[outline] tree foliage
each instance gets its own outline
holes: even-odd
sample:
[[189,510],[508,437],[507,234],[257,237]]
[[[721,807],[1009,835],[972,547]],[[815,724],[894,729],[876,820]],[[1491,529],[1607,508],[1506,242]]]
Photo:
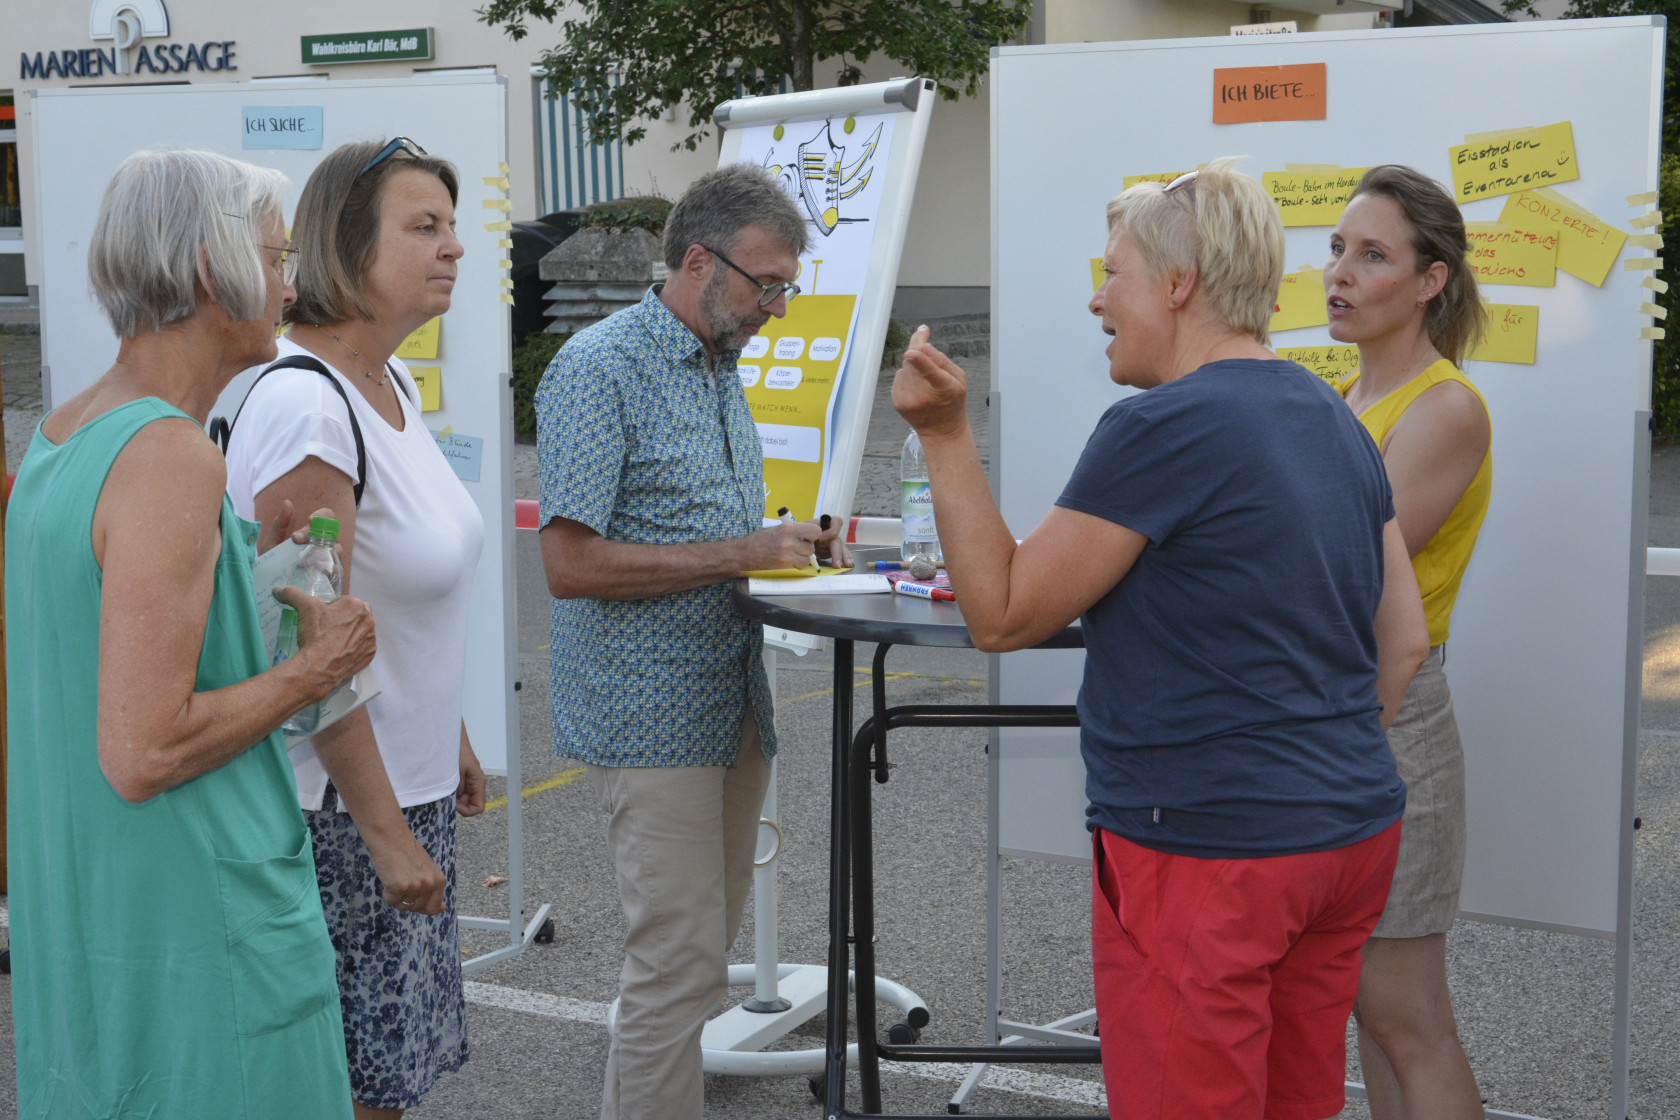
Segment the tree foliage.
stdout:
[[580,13],[560,24],[559,44],[544,51],[540,62],[554,89],[565,90],[585,114],[592,136],[621,136],[629,144],[645,138],[644,121],[686,106],[689,134],[673,146],[694,149],[707,137],[714,107],[735,97],[778,93],[785,75],[794,90],[812,90],[818,64],[835,59],[839,86],[859,83],[863,65],[878,53],[903,64],[911,74],[936,80],[947,100],[975,93],[988,66],[991,47],[1020,36],[1030,15],[1031,0],[571,0],[492,0],[476,12],[482,22],[501,26],[515,41],[526,37],[530,20],[553,24],[568,6]]

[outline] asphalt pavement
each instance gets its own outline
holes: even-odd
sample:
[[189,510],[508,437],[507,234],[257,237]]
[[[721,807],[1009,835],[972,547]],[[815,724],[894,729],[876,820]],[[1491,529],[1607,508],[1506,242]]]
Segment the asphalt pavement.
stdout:
[[[605,1008],[615,995],[623,929],[600,811],[577,763],[551,755],[548,701],[548,603],[535,534],[520,532],[517,544],[518,645],[527,911],[551,903],[556,917],[555,940],[476,974],[467,990],[472,1059],[410,1114],[417,1118],[556,1118],[594,1120],[606,1050]],[[983,1001],[985,738],[978,730],[898,734],[891,782],[875,790],[880,974],[914,988],[933,1012],[924,1042],[978,1042]],[[1607,1116],[1612,948],[1609,942],[1461,921],[1449,940],[1451,976],[1465,1045],[1491,1108],[1558,1120]],[[1632,1118],[1656,1120],[1680,1109],[1680,579],[1648,579],[1635,938]],[[799,658],[778,656],[779,791],[784,850],[779,860],[780,958],[788,963],[825,960],[831,672],[825,652]],[[1010,1017],[1039,1022],[1091,1006],[1087,869],[1079,866],[1006,859],[1003,871],[1005,1002]],[[998,1078],[972,1096],[970,1111],[1034,1115],[1102,1112],[1096,1072],[1078,1067],[1027,1067],[1022,1075]],[[886,661],[892,702],[980,702],[985,697],[986,659],[975,652],[897,648]],[[485,885],[508,870],[506,808],[461,824],[459,881],[462,913],[505,917],[508,887]],[[707,1077],[707,1118],[812,1120],[821,1114],[803,1078]],[[860,484],[859,511],[889,513],[895,504],[897,447],[905,432],[879,403]],[[8,463],[14,467],[33,421],[28,394],[29,336],[0,335]],[[889,1111],[941,1114],[962,1070],[888,1066],[882,1081]],[[1680,547],[1680,447],[1662,447],[1653,454],[1650,543]],[[15,1115],[9,999],[0,999],[0,1116]],[[820,1018],[780,1044],[794,1050],[820,1047]],[[534,496],[531,450],[517,452],[520,496]],[[746,927],[729,959],[746,964],[753,954],[752,902]],[[501,936],[468,930],[464,942],[473,953],[494,948]],[[988,371],[980,358],[964,362],[980,384]],[[856,664],[868,668],[870,648],[860,646]],[[1343,1115],[1368,1115],[1355,1103]]]

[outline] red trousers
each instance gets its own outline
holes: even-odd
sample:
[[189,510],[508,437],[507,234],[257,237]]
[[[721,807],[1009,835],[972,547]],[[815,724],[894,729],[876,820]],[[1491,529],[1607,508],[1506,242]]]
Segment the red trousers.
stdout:
[[1334,851],[1249,859],[1207,859],[1156,852],[1099,829],[1094,833],[1092,933],[1096,994],[1109,1113],[1113,1120],[1316,1120],[1336,1115],[1344,1105],[1345,1031],[1359,982],[1361,949],[1382,913],[1395,866],[1400,827],[1397,823],[1376,836]]

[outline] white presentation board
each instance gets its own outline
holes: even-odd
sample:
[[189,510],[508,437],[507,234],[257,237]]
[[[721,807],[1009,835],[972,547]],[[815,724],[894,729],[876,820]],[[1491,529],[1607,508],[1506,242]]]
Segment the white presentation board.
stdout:
[[[449,454],[477,479],[465,481],[485,520],[485,543],[471,597],[463,718],[485,769],[503,774],[519,739],[514,695],[515,653],[509,309],[501,300],[498,240],[509,234],[484,227],[505,220],[505,188],[483,182],[506,174],[506,80],[487,74],[362,81],[244,83],[32,91],[40,250],[43,389],[48,407],[79,392],[110,367],[118,344],[87,288],[86,249],[105,185],[123,158],[145,148],[182,147],[205,149],[282,171],[291,179],[285,207],[288,222],[306,179],[321,158],[342,143],[406,135],[459,170],[458,236],[465,248],[450,311],[443,316],[437,359],[410,358],[410,367],[436,367],[442,372],[441,409],[424,414],[434,433],[450,429]],[[319,148],[284,150],[245,147],[247,116],[313,121]],[[232,417],[255,370],[236,377],[211,414]]]
[[[1621,231],[1653,205],[1630,206],[1627,196],[1656,189],[1663,49],[1662,22],[1644,18],[1016,48],[996,51],[992,72],[993,129],[995,474],[1003,512],[1018,537],[1030,531],[1055,501],[1100,413],[1124,392],[1107,380],[1106,340],[1086,308],[1106,239],[1104,205],[1129,175],[1183,171],[1222,155],[1250,156],[1243,169],[1257,176],[1296,165],[1408,164],[1450,183],[1449,149],[1472,135],[1570,122],[1580,176],[1553,188]],[[1599,288],[1560,270],[1551,286],[1484,285],[1490,302],[1539,308],[1534,363],[1471,361],[1465,369],[1486,396],[1493,426],[1493,496],[1481,540],[1458,600],[1446,662],[1468,760],[1469,852],[1462,902],[1466,915],[1602,935],[1616,932],[1623,846],[1633,807],[1623,771],[1635,748],[1637,615],[1630,619],[1634,546],[1643,554],[1645,509],[1635,502],[1647,434],[1634,428],[1649,399],[1650,343],[1641,338],[1644,271],[1625,270],[1624,261],[1653,253],[1628,244]],[[1008,854],[1086,859],[1084,776],[1074,732],[1016,731],[1002,733],[999,849]],[[1213,124],[1215,69],[1325,64],[1326,119]],[[1080,653],[1021,653],[999,659],[998,696],[1003,703],[1072,703],[1083,667]],[[1289,228],[1287,268],[1326,263],[1329,225]],[[1331,345],[1323,326],[1274,333],[1274,347]],[[1467,220],[1498,220],[1506,197],[1464,202]]]

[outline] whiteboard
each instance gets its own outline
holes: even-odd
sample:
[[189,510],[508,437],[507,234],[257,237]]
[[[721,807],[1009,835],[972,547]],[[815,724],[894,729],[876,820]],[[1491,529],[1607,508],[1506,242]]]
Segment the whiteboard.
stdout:
[[[1623,230],[1633,215],[1626,196],[1656,188],[1664,27],[1659,20],[1643,18],[999,49],[992,67],[993,147],[995,474],[1002,511],[1018,537],[1030,531],[1055,501],[1098,417],[1123,392],[1107,380],[1106,338],[1084,307],[1093,292],[1089,263],[1106,245],[1104,205],[1128,175],[1186,169],[1222,155],[1247,155],[1251,175],[1293,164],[1408,164],[1448,182],[1448,149],[1469,134],[1571,121],[1582,176],[1555,189]],[[1469,363],[1465,369],[1486,397],[1493,427],[1492,504],[1456,608],[1446,664],[1467,755],[1470,845],[1462,901],[1466,915],[1601,935],[1616,932],[1622,830],[1632,817],[1622,784],[1638,715],[1630,691],[1630,597],[1640,593],[1630,549],[1644,546],[1644,506],[1635,504],[1637,457],[1647,437],[1635,421],[1649,403],[1650,343],[1641,340],[1641,274],[1615,264],[1601,289],[1560,272],[1555,287],[1483,286],[1491,301],[1541,307],[1536,364]],[[1002,734],[999,849],[1007,854],[1086,858],[1084,777],[1074,732],[1013,731]],[[1327,63],[1327,120],[1215,125],[1211,113],[1214,68]],[[999,659],[998,696],[1005,703],[1072,702],[1083,663],[1079,653],[1016,653]],[[1287,270],[1326,262],[1329,226],[1289,228]],[[1275,346],[1331,345],[1324,327],[1275,334]],[[1496,221],[1505,199],[1466,202],[1468,220]],[[1621,259],[1650,254],[1627,246]]]
[[[85,252],[105,185],[123,159],[137,150],[156,147],[196,147],[282,171],[291,179],[285,205],[288,220],[309,174],[322,157],[342,143],[406,134],[459,171],[458,235],[465,248],[450,311],[443,316],[438,361],[415,359],[410,365],[437,365],[443,370],[442,410],[424,414],[429,427],[483,440],[479,481],[465,483],[485,519],[485,542],[471,597],[463,716],[484,768],[502,774],[519,741],[515,703],[512,442],[509,315],[500,300],[497,239],[507,235],[483,227],[507,215],[481,205],[506,193],[481,181],[497,174],[506,157],[506,80],[489,74],[368,81],[212,84],[33,91],[40,249],[43,392],[47,408],[74,395],[97,379],[115,359],[118,343],[88,290]],[[242,147],[244,106],[314,106],[323,109],[323,147],[318,150],[247,150]],[[256,370],[236,377],[210,414],[232,417]]]

